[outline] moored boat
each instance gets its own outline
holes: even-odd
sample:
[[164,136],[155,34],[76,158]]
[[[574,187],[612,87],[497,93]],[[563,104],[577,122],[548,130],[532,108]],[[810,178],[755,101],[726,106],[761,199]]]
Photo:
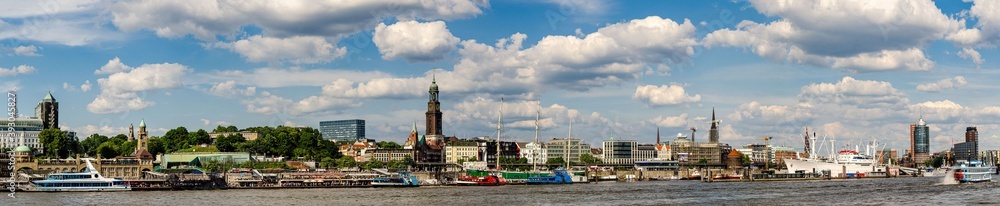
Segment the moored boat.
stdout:
[[556,169],[553,174],[549,175],[537,176],[533,177],[529,177],[526,181],[527,184],[573,184],[572,177],[563,169]]
[[57,173],[48,175],[47,179],[34,181],[34,186],[25,189],[29,191],[56,192],[73,192],[71,191],[82,192],[111,191],[127,191],[131,190],[131,186],[121,179],[103,177],[94,167],[89,159],[85,159],[87,167],[83,172],[74,173],[70,172]]
[[461,177],[456,181],[457,185],[466,186],[495,186],[506,185],[506,181],[502,178],[495,175],[490,175],[486,176],[477,177],[469,176]]
[[953,175],[955,180],[961,183],[970,183],[987,182],[991,181],[992,172],[993,168],[985,165],[978,161],[970,161],[968,162],[960,162],[958,167],[954,167],[954,173]]
[[400,171],[395,175],[387,177],[379,177],[373,179],[371,185],[374,187],[419,187],[419,182],[416,176],[411,175],[409,172],[404,171]]

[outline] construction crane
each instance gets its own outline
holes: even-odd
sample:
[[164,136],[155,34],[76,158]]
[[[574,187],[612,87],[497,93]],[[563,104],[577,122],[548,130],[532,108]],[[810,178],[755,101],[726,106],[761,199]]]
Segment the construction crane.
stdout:
[[771,160],[770,159],[770,152],[769,145],[768,141],[773,138],[770,136],[762,136],[757,139],[761,139],[765,141],[765,145],[764,146],[766,150],[765,151],[765,171],[769,170],[769,166],[768,166]]

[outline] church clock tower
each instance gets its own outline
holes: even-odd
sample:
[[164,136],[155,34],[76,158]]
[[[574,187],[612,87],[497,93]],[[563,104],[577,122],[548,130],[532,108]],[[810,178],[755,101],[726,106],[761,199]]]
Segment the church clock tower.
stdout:
[[442,127],[442,113],[440,109],[439,95],[439,91],[438,86],[436,83],[436,77],[432,77],[432,83],[429,89],[429,101],[427,106],[426,119],[426,134],[428,137],[436,139],[443,136]]

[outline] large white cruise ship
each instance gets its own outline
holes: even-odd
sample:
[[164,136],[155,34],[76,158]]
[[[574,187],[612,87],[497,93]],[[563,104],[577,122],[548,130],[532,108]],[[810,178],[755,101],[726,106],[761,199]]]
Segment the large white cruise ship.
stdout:
[[131,186],[121,179],[111,178],[106,178],[99,174],[90,161],[90,159],[85,159],[87,166],[84,172],[74,173],[59,173],[51,174],[44,180],[33,181],[35,187],[29,187],[28,190],[33,191],[53,192],[76,191],[127,191],[131,190]]
[[[816,154],[816,136],[814,132],[810,138],[808,130],[806,130],[805,144],[809,156],[796,159],[782,159],[789,172],[802,171],[809,173],[815,172],[820,173],[827,169],[832,177],[841,177],[853,175],[862,175],[870,173],[874,171],[878,171],[883,168],[878,168],[876,159],[873,155],[879,146],[877,142],[873,140],[870,145],[866,146],[865,154],[861,154],[856,150],[843,149],[836,153],[833,152],[833,146],[830,147],[831,157],[821,158]],[[832,139],[829,145],[835,145]]]
[[795,159],[784,159],[784,163],[790,172],[802,170],[808,172],[812,172],[814,171],[818,173],[824,170],[830,171],[832,177],[840,177],[846,174],[842,173],[859,174],[865,174],[876,170],[875,161],[871,156],[858,154],[856,151],[850,150],[841,150],[835,161],[833,160],[826,160],[805,158],[801,160]]

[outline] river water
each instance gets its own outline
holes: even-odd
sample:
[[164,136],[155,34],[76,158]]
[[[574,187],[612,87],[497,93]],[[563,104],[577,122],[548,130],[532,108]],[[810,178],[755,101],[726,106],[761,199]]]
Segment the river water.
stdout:
[[453,187],[286,189],[183,191],[143,191],[88,193],[17,193],[15,199],[4,197],[0,201],[0,205],[352,205],[417,205],[421,206],[434,205],[974,205],[978,204],[993,205],[1000,204],[1000,183],[995,182],[975,184],[944,184],[941,177],[860,179],[780,182],[722,182],[706,183],[695,181],[606,182],[585,184],[532,186],[526,185],[514,185],[495,187]]

